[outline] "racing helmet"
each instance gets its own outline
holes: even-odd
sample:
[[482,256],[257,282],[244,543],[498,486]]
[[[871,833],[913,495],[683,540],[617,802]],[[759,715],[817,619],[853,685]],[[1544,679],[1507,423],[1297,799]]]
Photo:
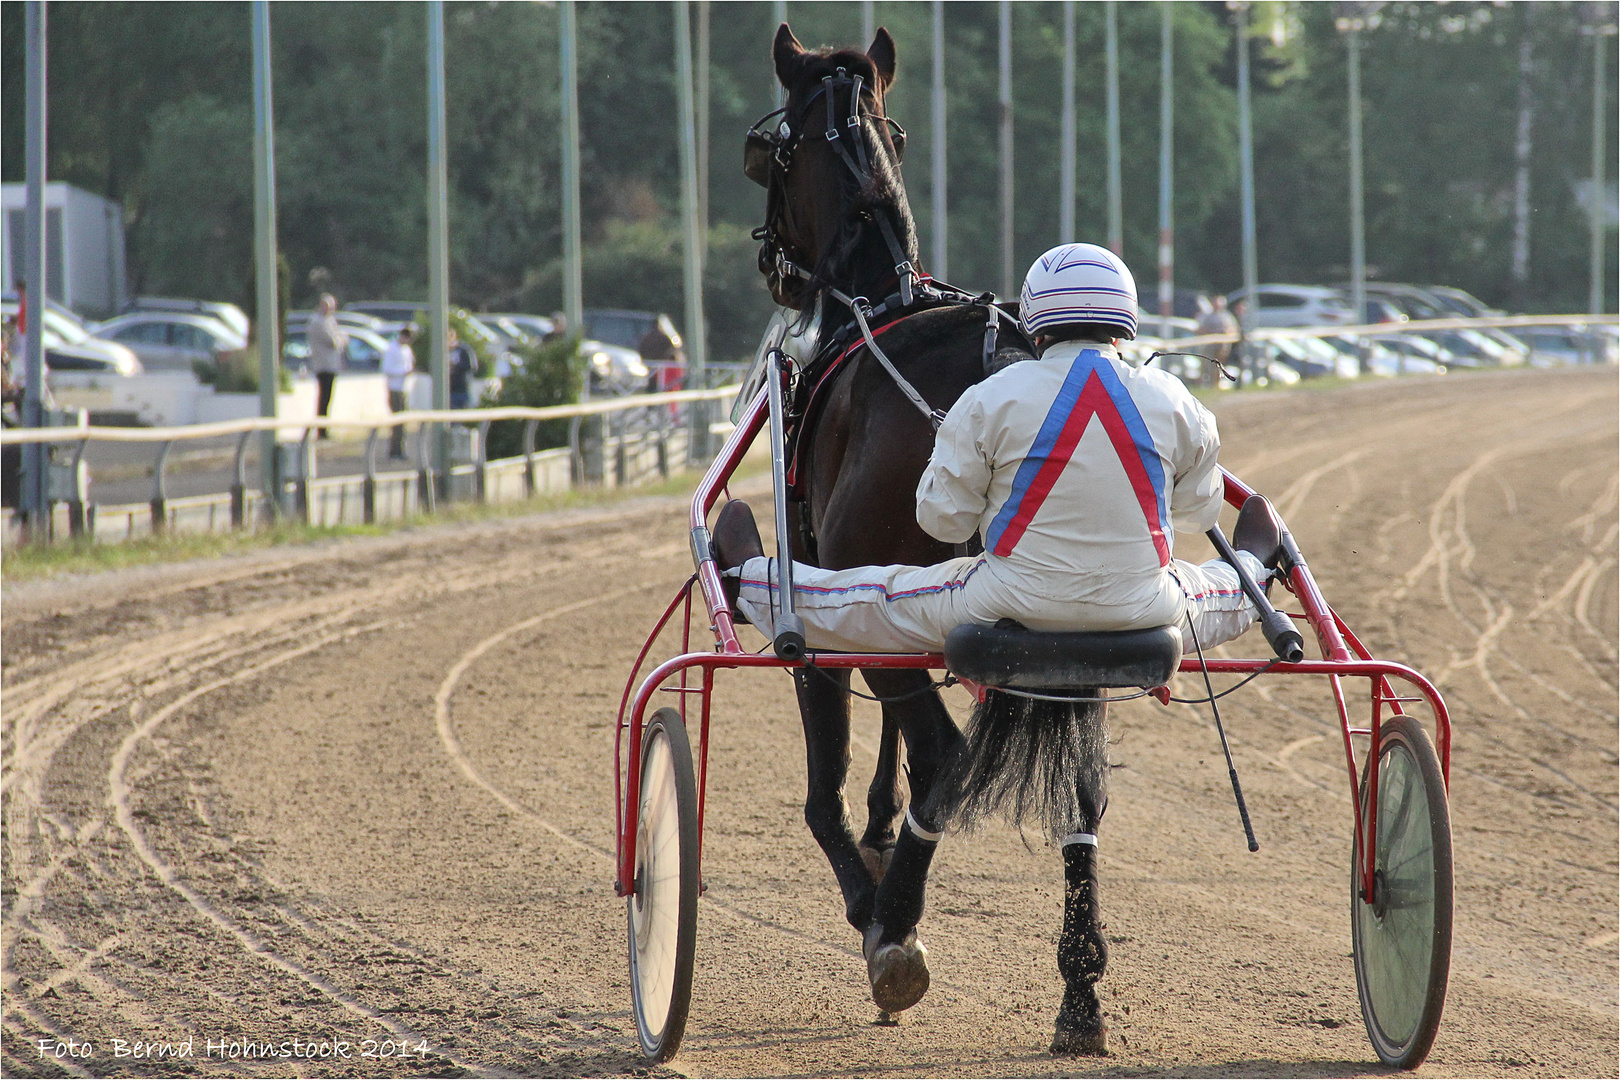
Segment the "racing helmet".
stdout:
[[1026,275],[1020,298],[1022,327],[1032,337],[1057,326],[1084,323],[1105,325],[1118,330],[1121,338],[1134,340],[1137,330],[1137,292],[1133,276],[1123,260],[1107,249],[1090,243],[1074,243],[1055,246],[1037,259]]

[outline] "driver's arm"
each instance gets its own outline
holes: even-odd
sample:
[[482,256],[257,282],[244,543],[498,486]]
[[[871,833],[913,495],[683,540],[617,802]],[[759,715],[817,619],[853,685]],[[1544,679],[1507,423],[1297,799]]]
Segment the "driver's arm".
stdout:
[[946,543],[957,544],[966,542],[974,535],[987,508],[992,472],[990,460],[983,443],[984,407],[970,387],[954,405],[937,431],[934,450],[918,484],[916,514],[919,525],[932,536]]
[[1183,409],[1178,419],[1182,428],[1181,442],[1170,500],[1172,527],[1180,533],[1203,533],[1216,526],[1224,500],[1224,479],[1218,463],[1220,441],[1215,416],[1188,394],[1187,400],[1191,407]]

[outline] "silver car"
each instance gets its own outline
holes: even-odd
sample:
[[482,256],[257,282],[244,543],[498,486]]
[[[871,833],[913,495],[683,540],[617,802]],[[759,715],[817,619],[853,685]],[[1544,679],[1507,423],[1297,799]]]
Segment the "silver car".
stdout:
[[219,354],[246,348],[246,340],[224,324],[208,316],[184,313],[154,312],[131,312],[98,325],[93,333],[130,347],[150,371],[190,371],[196,361],[215,363]]

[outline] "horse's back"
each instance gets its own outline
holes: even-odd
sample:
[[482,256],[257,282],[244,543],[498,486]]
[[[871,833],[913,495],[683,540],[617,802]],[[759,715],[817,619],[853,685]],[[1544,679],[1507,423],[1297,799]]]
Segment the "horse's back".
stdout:
[[[851,358],[857,362],[836,387],[815,434],[809,497],[814,521],[818,562],[825,567],[898,563],[925,565],[950,557],[954,549],[926,534],[915,520],[915,491],[934,447],[933,424],[900,390],[883,366],[865,348]],[[964,391],[987,376],[985,350],[986,310],[978,305],[954,305],[924,310],[893,325],[876,337],[879,347],[933,410],[948,411]],[[1021,334],[1008,334],[1003,323],[998,342],[1025,346]]]

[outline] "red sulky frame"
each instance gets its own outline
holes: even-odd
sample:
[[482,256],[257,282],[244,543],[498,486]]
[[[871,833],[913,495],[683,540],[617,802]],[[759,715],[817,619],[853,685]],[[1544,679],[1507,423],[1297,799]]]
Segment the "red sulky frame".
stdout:
[[[682,719],[691,732],[689,698],[699,699],[696,755],[700,860],[706,795],[712,688],[716,670],[753,667],[786,668],[800,666],[767,653],[748,652],[740,644],[710,548],[707,516],[768,418],[767,391],[761,389],[697,487],[691,506],[691,541],[696,570],[674,597],[646,640],[627,681],[620,703],[615,743],[617,867],[616,892],[623,897],[633,891],[640,791],[642,729],[649,702],[660,691],[676,694]],[[1182,659],[1180,671],[1189,673],[1311,675],[1327,677],[1338,714],[1352,795],[1361,810],[1354,820],[1363,900],[1373,895],[1375,870],[1379,764],[1372,756],[1363,799],[1354,736],[1370,737],[1369,747],[1377,747],[1383,716],[1405,714],[1408,703],[1426,702],[1434,717],[1437,753],[1448,790],[1451,731],[1447,709],[1437,689],[1417,671],[1403,665],[1375,659],[1326,601],[1308,567],[1288,537],[1292,565],[1284,583],[1304,610],[1289,617],[1307,622],[1315,633],[1322,659],[1288,663],[1272,659]],[[807,661],[822,667],[945,669],[941,654],[810,652]],[[682,612],[681,653],[656,666],[638,685],[637,680],[649,655],[678,610]],[[1352,726],[1343,679],[1367,678],[1370,686],[1370,720],[1367,727]],[[693,587],[702,598],[713,643],[710,651],[692,651]],[[1237,507],[1254,492],[1224,469],[1226,502]],[[1397,694],[1396,682],[1404,683],[1417,694]]]

